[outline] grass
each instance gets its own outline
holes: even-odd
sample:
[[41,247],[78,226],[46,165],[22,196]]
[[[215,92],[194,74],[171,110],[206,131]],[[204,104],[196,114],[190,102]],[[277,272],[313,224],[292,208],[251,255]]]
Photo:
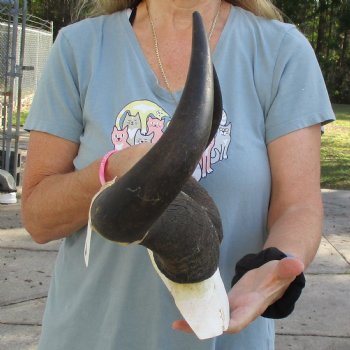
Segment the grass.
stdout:
[[[29,111],[24,111],[20,112],[20,126],[23,126],[25,122],[25,121],[27,118]],[[16,123],[16,117],[15,112],[12,119],[13,120],[13,124],[15,127]]]
[[337,120],[330,124],[325,126],[325,133],[322,137],[321,158],[321,187],[329,189],[345,189],[350,190],[350,105],[333,105]]
[[20,125],[23,126],[26,120],[29,113],[29,111],[24,111],[20,113]]

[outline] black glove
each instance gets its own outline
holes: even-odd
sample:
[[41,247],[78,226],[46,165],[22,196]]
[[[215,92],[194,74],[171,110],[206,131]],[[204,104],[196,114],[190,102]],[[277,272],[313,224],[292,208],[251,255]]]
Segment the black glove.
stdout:
[[[295,304],[301,294],[302,290],[305,286],[305,276],[301,272],[289,286],[282,297],[267,308],[262,315],[263,317],[268,318],[279,319],[284,318],[291,314],[294,309]],[[259,267],[272,260],[280,260],[288,256],[276,248],[268,248],[257,254],[248,254],[238,261],[236,265],[236,273],[231,283],[231,287],[236,284],[241,277],[247,272],[251,270]]]

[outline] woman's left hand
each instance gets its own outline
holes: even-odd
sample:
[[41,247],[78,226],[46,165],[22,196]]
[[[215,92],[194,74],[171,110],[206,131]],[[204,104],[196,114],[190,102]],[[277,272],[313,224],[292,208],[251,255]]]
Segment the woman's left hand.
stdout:
[[[268,306],[272,304],[282,296],[290,284],[304,269],[304,265],[299,259],[293,258],[287,258],[280,260],[274,260],[267,263],[256,269],[248,271],[234,286],[228,294],[230,309],[230,319],[229,326],[225,333],[237,333],[246,327],[266,310]],[[188,332],[193,332],[185,320],[178,320],[173,323],[173,329]]]

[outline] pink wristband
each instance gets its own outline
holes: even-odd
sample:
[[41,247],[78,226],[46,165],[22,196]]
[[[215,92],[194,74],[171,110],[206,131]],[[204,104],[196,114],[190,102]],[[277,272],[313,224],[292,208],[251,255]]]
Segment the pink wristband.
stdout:
[[117,152],[119,151],[115,150],[112,150],[105,154],[101,161],[99,171],[99,178],[102,186],[103,185],[106,183],[105,176],[106,167],[108,162],[108,160],[110,157],[112,155]]

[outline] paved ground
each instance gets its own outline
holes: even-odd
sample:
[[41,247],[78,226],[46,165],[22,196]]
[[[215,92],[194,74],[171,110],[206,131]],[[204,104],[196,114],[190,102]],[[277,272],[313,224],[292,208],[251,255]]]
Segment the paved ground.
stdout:
[[[277,338],[276,343],[276,350],[350,350],[350,195],[350,191],[323,191],[326,216],[324,235],[317,257],[307,273],[307,285],[294,313],[287,319],[276,323]],[[41,246],[33,243],[27,233],[22,227],[19,211],[19,204],[6,206],[0,204],[0,350],[35,350],[41,329],[41,320],[46,298],[50,276],[58,248],[59,242],[52,243]]]

